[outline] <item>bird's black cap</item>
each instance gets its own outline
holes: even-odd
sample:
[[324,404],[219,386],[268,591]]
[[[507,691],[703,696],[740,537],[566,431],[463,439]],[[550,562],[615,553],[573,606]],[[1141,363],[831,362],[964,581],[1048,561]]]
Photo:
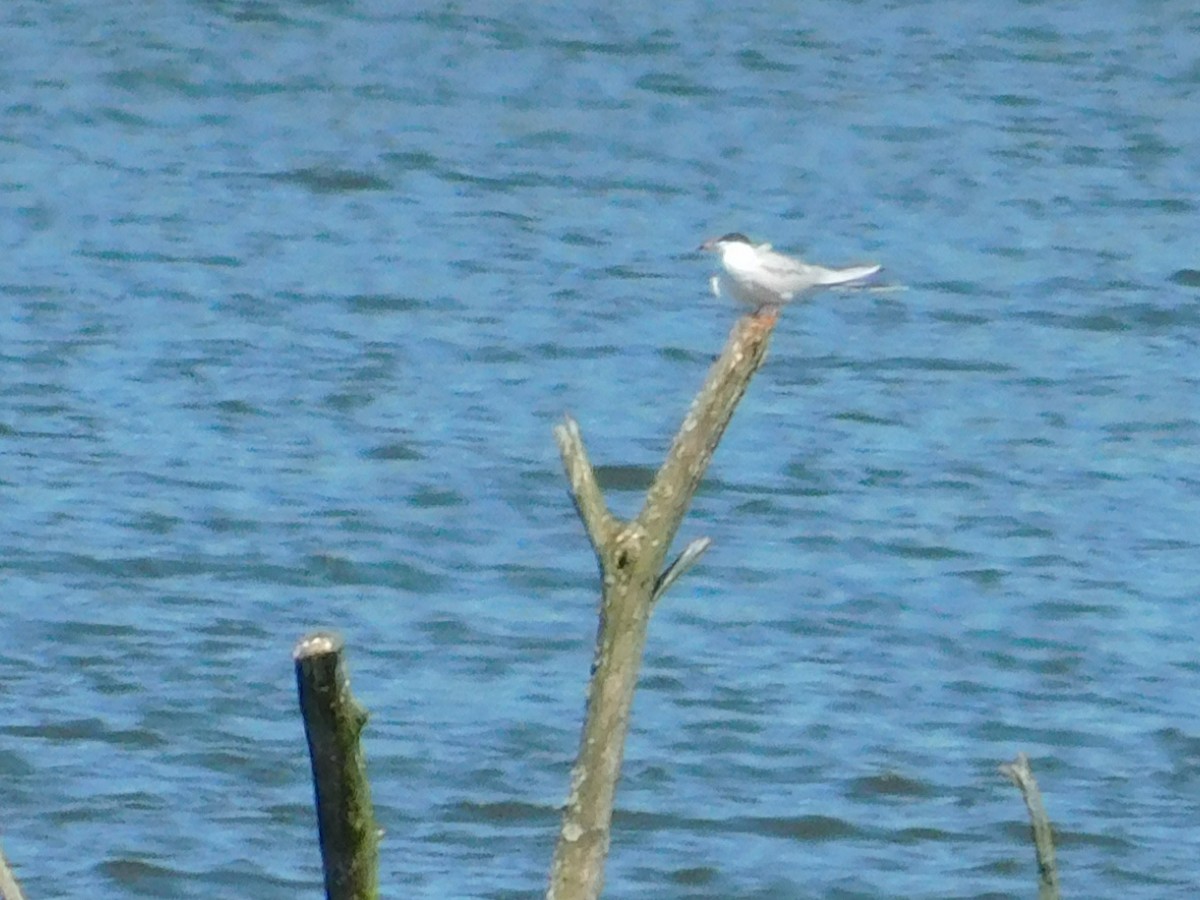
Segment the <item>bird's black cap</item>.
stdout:
[[739,242],[749,244],[751,243],[750,238],[739,232],[732,232],[724,235],[718,239],[718,242],[726,243]]

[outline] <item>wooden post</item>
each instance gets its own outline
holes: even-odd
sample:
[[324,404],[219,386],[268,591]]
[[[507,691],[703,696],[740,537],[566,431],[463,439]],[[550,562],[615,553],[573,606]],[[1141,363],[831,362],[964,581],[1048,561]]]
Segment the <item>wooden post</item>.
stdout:
[[735,325],[726,346],[688,412],[664,462],[649,489],[642,510],[634,521],[622,521],[608,511],[577,425],[571,418],[554,429],[575,504],[597,557],[602,580],[599,621],[583,731],[550,875],[547,900],[594,900],[601,894],[611,821],[632,703],[653,604],[674,580],[696,561],[708,545],[707,539],[695,540],[668,569],[663,568],[670,546],[721,437],[751,379],[764,360],[777,315],[774,311],[744,316]]
[[1058,879],[1051,825],[1027,756],[1020,752],[1014,762],[1000,765],[1000,771],[1009,777],[1021,792],[1030,816],[1039,874],[1039,900],[1059,900]]
[[293,653],[301,709],[311,760],[326,892],[328,900],[375,900],[378,896],[378,831],[373,814],[365,763],[359,740],[368,714],[352,697],[343,661],[344,642],[338,635],[317,632],[300,640]]

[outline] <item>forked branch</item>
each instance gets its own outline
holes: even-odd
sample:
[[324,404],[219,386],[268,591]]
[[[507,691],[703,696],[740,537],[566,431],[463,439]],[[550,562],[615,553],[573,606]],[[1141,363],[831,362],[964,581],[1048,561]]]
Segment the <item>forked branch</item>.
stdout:
[[705,538],[692,542],[664,572],[663,566],[673,540],[720,439],[752,377],[765,358],[776,316],[748,315],[737,322],[723,352],[708,374],[647,494],[643,509],[634,521],[622,521],[609,513],[586,453],[577,423],[569,418],[555,430],[574,501],[597,556],[603,577],[600,615],[584,726],[550,876],[548,900],[595,900],[602,889],[613,807],[635,688],[652,607],[663,594],[702,554],[710,542]]

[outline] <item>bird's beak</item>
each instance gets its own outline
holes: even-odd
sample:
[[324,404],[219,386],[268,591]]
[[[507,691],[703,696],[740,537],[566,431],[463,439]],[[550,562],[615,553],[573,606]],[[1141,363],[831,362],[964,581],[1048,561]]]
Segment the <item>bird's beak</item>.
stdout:
[[711,251],[716,249],[717,240],[716,238],[707,240],[700,245],[697,249],[698,252],[703,251]]

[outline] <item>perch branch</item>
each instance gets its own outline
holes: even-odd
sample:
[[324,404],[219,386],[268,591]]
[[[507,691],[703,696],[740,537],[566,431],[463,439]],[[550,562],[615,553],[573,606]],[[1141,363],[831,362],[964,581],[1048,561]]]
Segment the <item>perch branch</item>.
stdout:
[[662,466],[649,489],[644,506],[638,518],[639,523],[649,531],[668,535],[668,542],[675,534],[721,438],[752,377],[764,360],[776,319],[774,314],[744,316],[737,322],[721,355],[711,369],[704,385],[692,404]]
[[663,573],[665,557],[694,493],[737,404],[764,359],[776,316],[745,316],[735,324],[729,340],[692,405],[649,491],[642,511],[633,522],[622,522],[609,514],[583,448],[577,425],[570,419],[555,430],[575,502],[601,564],[602,599],[583,731],[551,869],[547,900],[596,900],[602,890],[613,808],[635,688],[653,602],[703,553],[708,540],[695,542]]

